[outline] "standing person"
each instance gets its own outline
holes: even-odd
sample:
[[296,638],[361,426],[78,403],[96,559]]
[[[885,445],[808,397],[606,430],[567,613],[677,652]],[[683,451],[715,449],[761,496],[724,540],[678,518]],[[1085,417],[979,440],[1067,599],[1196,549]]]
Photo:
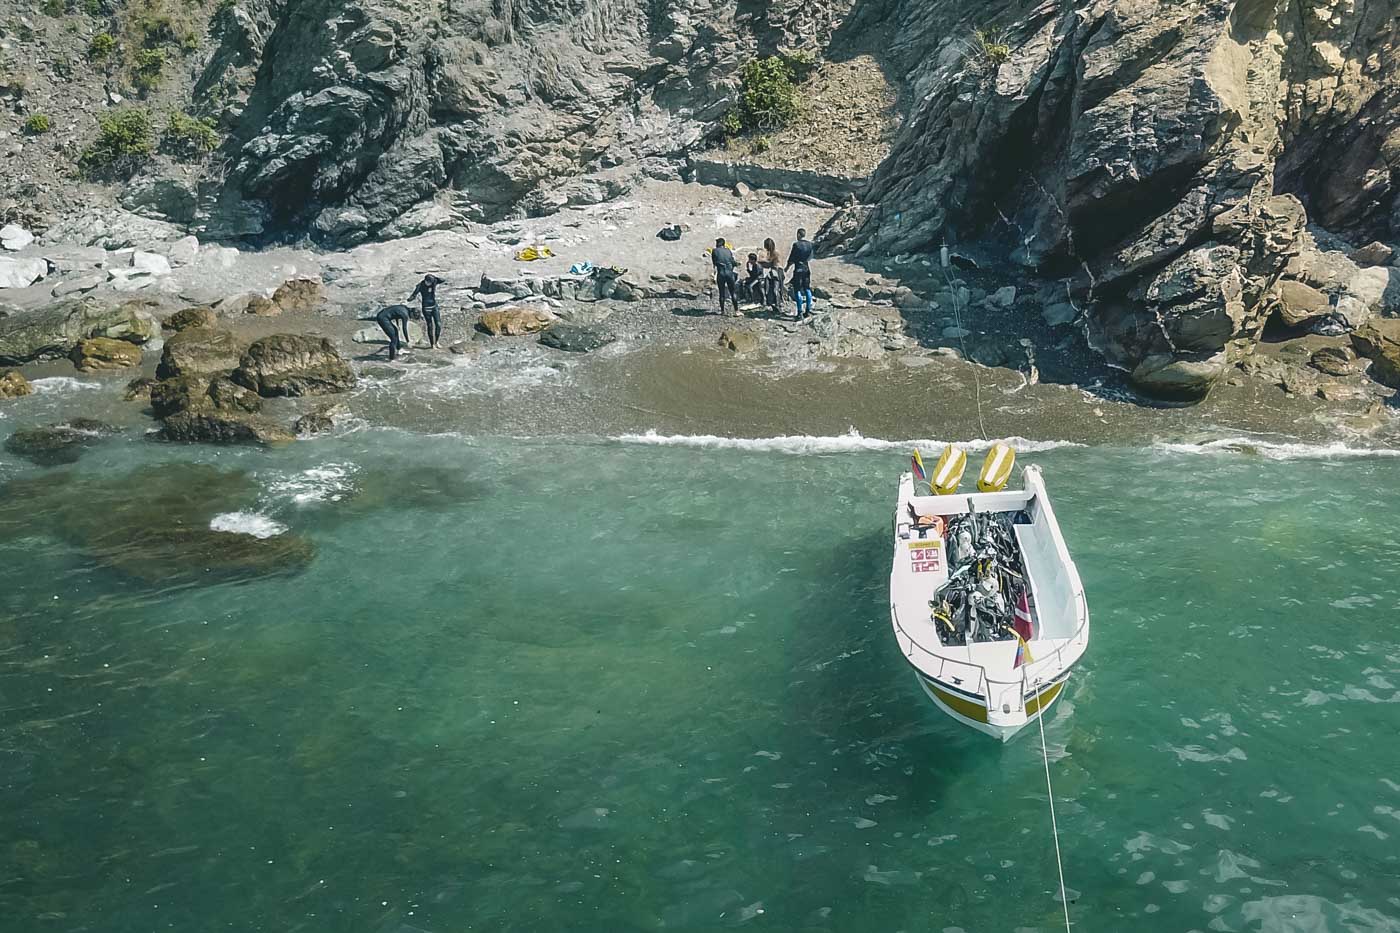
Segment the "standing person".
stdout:
[[784,276],[775,241],[771,238],[765,238],[763,245],[763,252],[759,260],[764,272],[764,290],[763,303],[776,314],[780,309],[780,299]]
[[712,255],[712,262],[714,266],[718,291],[721,317],[724,315],[724,305],[726,294],[730,297],[736,316],[740,315],[738,300],[738,275],[735,269],[736,260],[732,252],[725,244],[725,240],[721,237],[716,240]]
[[[389,339],[389,357],[391,361],[396,360],[401,347],[407,345],[409,340],[409,325],[410,315],[409,308],[404,305],[393,305],[384,308],[373,318]],[[402,342],[399,336],[399,328],[402,328]]]
[[814,251],[814,244],[806,238],[806,229],[797,229],[797,240],[791,247],[785,268],[792,270],[791,285],[797,308],[796,320],[812,316],[812,300],[810,264]]
[[422,313],[430,349],[437,349],[442,331],[442,321],[436,298],[436,287],[446,281],[428,273],[415,288],[409,299],[410,302],[421,296]]

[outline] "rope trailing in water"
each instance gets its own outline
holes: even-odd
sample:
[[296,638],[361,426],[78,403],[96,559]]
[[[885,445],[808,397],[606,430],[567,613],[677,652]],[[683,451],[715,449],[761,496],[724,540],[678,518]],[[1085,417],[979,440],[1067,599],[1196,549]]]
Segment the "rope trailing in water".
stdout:
[[1039,726],[1048,796],[1059,882],[1059,888],[1063,908],[1066,932],[1070,931],[1071,926],[1058,831],[1045,735],[1043,723],[1044,711],[1040,710],[1036,718]]

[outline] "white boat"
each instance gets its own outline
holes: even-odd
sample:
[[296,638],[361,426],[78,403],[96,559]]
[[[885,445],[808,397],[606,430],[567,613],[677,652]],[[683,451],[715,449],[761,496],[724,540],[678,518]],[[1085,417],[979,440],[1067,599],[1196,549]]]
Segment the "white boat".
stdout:
[[[1090,629],[1087,605],[1077,569],[1069,556],[1038,469],[1034,465],[1023,470],[1023,490],[920,496],[913,473],[902,474],[894,520],[894,555],[890,587],[891,620],[899,648],[914,670],[922,689],[941,710],[957,721],[1005,742],[1044,713],[1062,694],[1071,670],[1086,651]],[[974,543],[971,562],[966,549],[968,528],[999,538],[1008,563],[1021,565],[1007,572],[986,568],[985,552]],[[984,598],[997,602],[969,627],[979,630],[969,636],[967,620],[978,612],[950,610],[948,593],[959,607]],[[966,587],[969,577],[985,573],[989,580],[984,590],[959,600],[957,586]],[[1015,622],[1011,631],[1004,621],[1007,601]]]

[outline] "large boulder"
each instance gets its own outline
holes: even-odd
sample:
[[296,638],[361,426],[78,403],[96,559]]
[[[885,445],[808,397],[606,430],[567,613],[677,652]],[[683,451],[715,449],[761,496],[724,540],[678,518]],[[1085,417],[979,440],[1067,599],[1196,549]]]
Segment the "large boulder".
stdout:
[[159,418],[168,418],[181,412],[210,410],[251,414],[259,412],[262,406],[261,398],[249,389],[234,382],[225,373],[212,376],[191,374],[178,376],[155,383],[149,391],[152,412]]
[[553,325],[556,320],[554,315],[542,308],[517,307],[509,307],[483,313],[478,322],[478,329],[494,336],[516,336],[541,332]]
[[165,441],[223,444],[271,444],[291,442],[296,438],[288,429],[278,423],[254,414],[209,409],[181,411],[166,418],[158,437]]
[[0,363],[13,365],[68,356],[82,340],[97,337],[125,340],[134,344],[143,344],[160,334],[159,324],[143,302],[126,302],[115,306],[89,298],[67,301],[34,311],[21,312],[0,318]]
[[76,368],[82,372],[93,372],[116,371],[140,367],[142,359],[142,349],[137,345],[126,341],[103,337],[96,337],[82,340],[72,352],[71,358]]
[[205,306],[192,306],[178,311],[166,318],[162,325],[167,332],[178,332],[193,328],[217,328],[218,320],[217,315],[212,308]]
[[320,309],[325,302],[325,290],[320,280],[312,278],[304,277],[288,280],[276,289],[271,300],[280,310],[288,312],[312,312]]
[[1332,312],[1332,304],[1327,294],[1309,285],[1297,281],[1285,280],[1277,284],[1277,311],[1281,324],[1291,328],[1300,327],[1315,319]]
[[232,332],[215,328],[193,327],[181,331],[166,341],[157,371],[158,378],[167,379],[184,375],[207,375],[232,370],[238,366],[243,352],[243,345]]
[[7,451],[42,466],[54,466],[76,462],[87,448],[118,433],[116,429],[102,422],[84,418],[75,418],[65,422],[41,427],[19,429],[7,438],[4,446]]
[[1359,355],[1372,361],[1370,373],[1375,380],[1394,388],[1400,388],[1400,319],[1376,319],[1356,331],[1351,336],[1353,345]]
[[30,395],[33,390],[27,379],[18,370],[8,370],[0,373],[0,399],[10,399]]
[[725,330],[720,335],[716,344],[721,348],[737,354],[745,354],[757,351],[761,345],[758,335],[751,331],[743,330]]
[[47,262],[40,258],[20,258],[0,257],[0,289],[13,288],[26,288],[45,277],[48,271]]
[[265,397],[323,395],[346,391],[356,386],[356,377],[351,367],[341,356],[329,339],[312,335],[277,334],[255,341],[242,357],[232,377],[234,381]]
[[1203,399],[1228,366],[1224,353],[1204,359],[1179,359],[1169,354],[1158,354],[1142,361],[1132,372],[1130,378],[1133,385],[1150,396],[1173,401],[1193,402]]

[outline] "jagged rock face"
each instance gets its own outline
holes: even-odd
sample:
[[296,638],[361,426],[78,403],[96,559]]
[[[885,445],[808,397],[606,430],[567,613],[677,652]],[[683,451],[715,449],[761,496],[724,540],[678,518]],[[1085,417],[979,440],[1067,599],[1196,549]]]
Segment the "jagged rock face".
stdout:
[[210,233],[225,235],[292,234],[309,229],[322,241],[348,245],[395,230],[423,228],[423,202],[445,191],[427,228],[443,225],[443,216],[483,221],[617,196],[643,173],[675,173],[662,157],[680,154],[698,141],[729,104],[741,60],[758,50],[821,45],[829,38],[853,0],[784,0],[756,10],[729,0],[251,0],[218,19],[217,46],[196,87],[196,98],[224,101],[220,117],[232,129],[231,168],[223,186],[206,185],[198,219]]
[[[898,35],[944,37],[909,72],[907,83],[919,103],[891,156],[876,174],[865,207],[834,219],[825,246],[897,253],[935,249],[942,243],[978,239],[1001,242],[1008,257],[1071,281],[1090,301],[1092,334],[1108,358],[1131,371],[1173,373],[1173,395],[1202,388],[1258,336],[1274,282],[1301,248],[1306,203],[1326,226],[1381,238],[1399,235],[1400,139],[1396,95],[1400,88],[1400,2],[1216,0],[1162,4],[1145,0],[1091,0],[1068,9],[1056,4],[931,4],[918,0],[893,0]],[[965,36],[987,22],[1010,22],[1008,62],[980,66]]]

